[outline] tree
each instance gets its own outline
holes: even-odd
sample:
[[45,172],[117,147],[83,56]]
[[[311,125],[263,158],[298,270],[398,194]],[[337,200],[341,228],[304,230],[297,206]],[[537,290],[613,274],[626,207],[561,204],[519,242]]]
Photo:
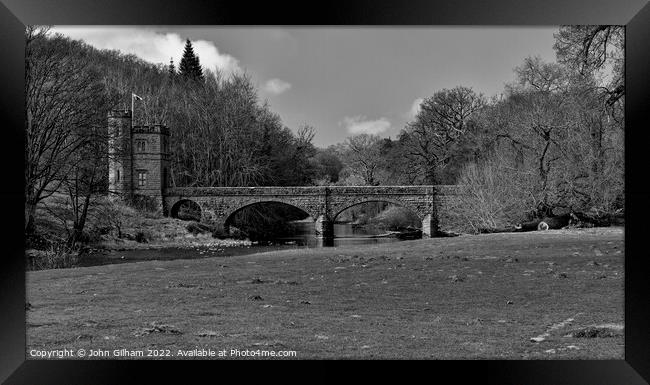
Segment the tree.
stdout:
[[81,42],[71,40],[58,35],[49,38],[47,28],[37,27],[28,27],[26,33],[26,83],[25,160],[25,230],[28,234],[33,231],[35,213],[38,204],[59,190],[71,172],[78,164],[78,152],[94,137],[97,127],[106,128],[106,113],[112,105],[112,101],[105,91],[100,74],[93,66],[88,56],[80,52]]
[[464,137],[470,125],[471,118],[485,105],[484,96],[476,93],[470,88],[460,86],[450,90],[444,89],[425,99],[420,105],[420,109],[413,122],[408,123],[401,135],[400,140],[404,142],[407,148],[407,154],[423,176],[426,182],[432,184],[437,183],[437,174],[449,161],[453,155],[452,146]]
[[381,155],[381,144],[382,140],[378,135],[364,134],[347,137],[343,145],[339,147],[339,152],[346,166],[345,171],[352,180],[357,180],[361,183],[352,183],[372,186],[379,184],[378,173],[383,163],[383,159]]
[[183,55],[179,65],[179,71],[180,75],[187,79],[196,80],[203,80],[204,78],[203,72],[202,68],[200,64],[199,58],[194,52],[194,50],[190,40],[187,38],[184,50]]
[[537,58],[527,58],[521,66],[516,68],[517,83],[507,87],[506,94],[492,102],[478,117],[477,122],[483,129],[485,138],[493,138],[491,147],[484,146],[493,164],[477,163],[478,169],[497,169],[510,175],[508,188],[523,191],[527,188],[526,200],[535,204],[528,208],[539,216],[549,215],[551,209],[558,207],[570,207],[574,209],[589,209],[593,207],[608,210],[620,205],[622,197],[622,133],[617,122],[609,117],[603,99],[604,95],[595,85],[597,81],[591,73],[581,74],[575,68],[559,63],[545,63]]
[[316,164],[317,171],[315,177],[315,183],[319,185],[326,185],[338,182],[340,173],[344,167],[343,164],[337,155],[334,148],[332,147],[325,149],[317,149],[317,152],[313,159]]
[[575,69],[583,75],[590,74],[598,71],[606,72],[602,86],[607,95],[606,103],[611,106],[617,103],[625,94],[624,74],[624,26],[606,25],[576,25],[574,26],[561,26],[559,32],[554,35],[556,40],[554,47],[560,62]]
[[171,58],[168,67],[168,72],[171,77],[174,77],[177,73],[176,74],[176,69],[175,65],[173,61],[173,58]]
[[70,171],[63,180],[62,187],[67,194],[72,220],[72,230],[68,237],[68,246],[73,247],[81,240],[91,207],[94,199],[106,192],[108,187],[108,166],[107,159],[97,154],[108,154],[108,140],[103,127],[92,127],[93,132],[78,133],[84,136],[83,145],[78,148],[71,159]]

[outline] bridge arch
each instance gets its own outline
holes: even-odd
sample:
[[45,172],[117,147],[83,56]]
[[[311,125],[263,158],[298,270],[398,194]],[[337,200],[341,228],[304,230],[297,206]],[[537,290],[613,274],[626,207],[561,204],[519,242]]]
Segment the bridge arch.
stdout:
[[261,197],[257,199],[238,200],[235,204],[227,208],[222,215],[222,220],[225,225],[231,220],[234,215],[244,209],[252,206],[258,204],[272,203],[277,204],[282,204],[293,207],[307,214],[309,217],[316,218],[314,211],[312,208],[290,199],[281,199],[266,197]]
[[232,221],[236,214],[240,212],[245,209],[249,208],[256,205],[261,205],[270,203],[273,204],[279,204],[291,207],[300,211],[304,213],[309,217],[315,219],[312,214],[308,210],[310,209],[300,206],[302,205],[291,203],[283,200],[266,199],[262,200],[249,202],[242,204],[238,204],[237,207],[231,208],[223,217],[223,224],[227,227],[232,224]]
[[182,198],[175,201],[169,210],[169,215],[173,218],[188,220],[192,220],[201,221],[203,214],[203,209],[200,204],[196,201],[191,199],[186,198]]
[[417,216],[419,220],[423,219],[425,215],[420,212],[417,207],[414,207],[402,201],[395,199],[379,197],[377,198],[366,198],[354,200],[350,201],[333,208],[332,211],[331,220],[335,221],[338,216],[344,211],[353,207],[367,203],[371,203],[380,202],[392,204],[401,208],[407,209],[412,213]]

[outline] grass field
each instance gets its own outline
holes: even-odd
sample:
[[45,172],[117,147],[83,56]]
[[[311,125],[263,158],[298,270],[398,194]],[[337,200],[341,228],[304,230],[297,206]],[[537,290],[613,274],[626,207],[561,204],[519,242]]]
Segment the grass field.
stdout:
[[623,231],[620,227],[426,239],[373,246],[288,250],[244,256],[132,263],[27,273],[27,334],[28,358],[30,349],[169,349],[174,359],[178,349],[294,350],[299,358],[552,359],[623,359],[623,329],[624,272]]

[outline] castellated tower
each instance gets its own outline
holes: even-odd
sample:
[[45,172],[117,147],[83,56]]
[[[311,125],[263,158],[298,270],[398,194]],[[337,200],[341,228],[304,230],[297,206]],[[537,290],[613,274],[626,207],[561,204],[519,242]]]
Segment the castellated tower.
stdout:
[[169,179],[169,130],[165,125],[132,126],[131,121],[132,116],[130,111],[114,111],[109,114],[108,124],[111,143],[109,143],[109,191],[117,194],[126,200],[153,209],[162,209],[163,190],[167,187]]

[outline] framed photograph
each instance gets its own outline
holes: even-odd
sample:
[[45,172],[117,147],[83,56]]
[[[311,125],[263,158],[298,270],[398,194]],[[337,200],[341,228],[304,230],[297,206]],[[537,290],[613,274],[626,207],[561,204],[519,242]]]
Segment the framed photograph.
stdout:
[[643,243],[649,196],[644,147],[648,142],[650,7],[643,1],[498,1],[328,2],[308,12],[286,3],[136,1],[2,1],[3,86],[1,101],[7,138],[4,152],[5,264],[2,275],[0,379],[9,383],[117,383],[149,380],[142,361],[213,364],[217,361],[393,360],[419,361],[422,371],[464,380],[479,373],[481,382],[522,384],[642,384],[650,381],[648,272]]

